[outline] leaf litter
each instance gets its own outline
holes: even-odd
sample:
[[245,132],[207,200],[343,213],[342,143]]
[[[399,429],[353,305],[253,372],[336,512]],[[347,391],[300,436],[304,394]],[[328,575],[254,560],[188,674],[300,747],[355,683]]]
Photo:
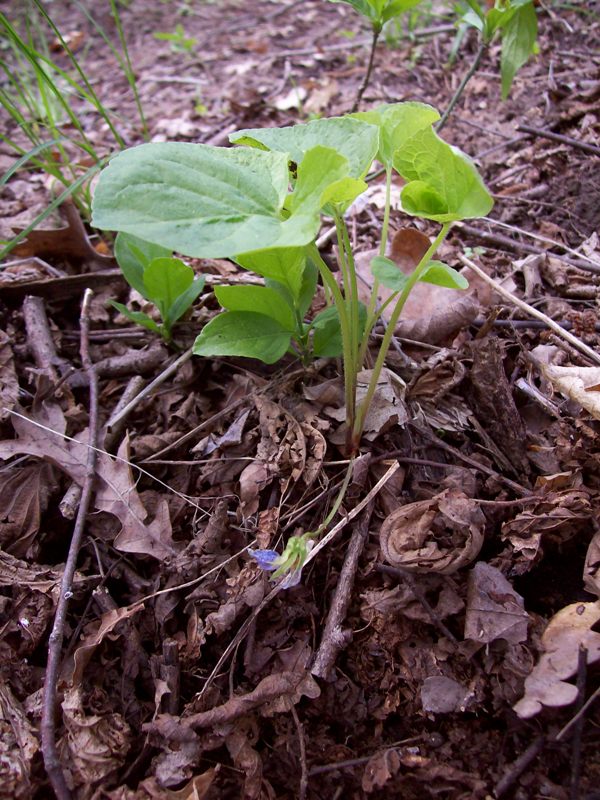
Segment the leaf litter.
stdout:
[[[337,446],[342,392],[333,361],[303,371],[289,361],[282,375],[245,362],[197,360],[133,410],[111,453],[98,453],[95,497],[74,583],[60,686],[59,751],[75,796],[101,798],[298,797],[306,774],[309,796],[485,798],[533,741],[529,718],[551,736],[594,691],[600,582],[598,369],[535,326],[471,275],[471,290],[449,306],[436,286],[417,296],[397,332],[403,348],[390,354],[366,437],[371,458],[355,488],[360,500],[397,457],[402,466],[378,495],[342,631],[343,645],[329,681],[309,674],[344,560],[345,534],[310,564],[299,586],[271,598],[268,579],[246,552],[248,547],[280,550],[288,535],[317,527],[330,508],[344,470]],[[0,711],[3,793],[24,798],[49,792],[39,756],[40,693],[47,646],[71,527],[58,510],[65,491],[85,478],[88,400],[83,381],[65,395],[40,379],[26,342],[18,295],[8,295],[0,311],[0,632]],[[340,7],[311,0],[270,21],[254,4],[204,4],[184,22],[203,54],[202,113],[196,111],[198,86],[170,81],[188,69],[184,56],[155,41],[149,50],[137,17],[147,2],[123,10],[157,142],[169,129],[178,138],[207,138],[240,128],[289,124],[312,114],[347,111],[363,74],[340,47],[340,24],[359,30],[358,22]],[[452,141],[479,158],[489,185],[497,192],[497,219],[579,248],[579,255],[598,260],[598,188],[586,158],[542,139],[486,155],[481,126],[501,136],[514,136],[514,119],[559,126],[598,139],[594,89],[568,58],[568,92],[548,77],[548,48],[576,52],[583,18],[566,12],[571,31],[543,15],[541,55],[523,70],[505,106],[487,78],[474,84],[464,100],[463,122],[450,122]],[[484,268],[507,279],[510,290],[566,324],[591,347],[598,347],[598,277],[560,259],[556,248],[544,243],[528,263],[515,238],[516,252],[488,240]],[[16,279],[36,273],[28,289],[45,297],[60,357],[78,367],[75,313],[41,287],[81,269],[108,283],[109,257],[70,217],[65,225],[28,237],[23,264],[5,273]],[[382,57],[369,105],[418,81],[424,97],[448,96],[432,41],[415,48],[416,64]],[[140,356],[111,337],[125,322],[99,311],[93,332],[107,332],[94,346],[95,361],[130,354],[123,372],[108,371],[100,383],[103,424]],[[564,795],[572,775],[569,742],[545,751],[520,778],[516,796]],[[26,224],[24,209],[44,207],[46,188],[34,179],[19,182],[22,200],[9,195],[1,233]],[[383,185],[377,182],[352,212],[352,233],[370,262],[374,211]],[[402,269],[431,236],[428,228],[403,233],[404,222],[394,210],[392,256]],[[599,776],[592,730],[599,711],[591,704],[581,738],[584,792],[594,790]],[[105,61],[91,47],[88,64],[101,92],[113,88]],[[442,254],[447,261],[481,242],[458,230]],[[211,312],[202,308],[179,328],[183,346]],[[577,691],[581,647],[590,668],[586,692]],[[163,9],[151,9],[153,24],[168,28]],[[223,278],[238,277],[234,264],[222,262]],[[149,368],[151,376],[163,368],[164,350]],[[534,191],[544,184],[552,209]],[[212,674],[233,642],[232,655]],[[358,503],[350,494],[341,513]],[[446,53],[452,35],[438,41]],[[585,36],[599,36],[592,22]]]

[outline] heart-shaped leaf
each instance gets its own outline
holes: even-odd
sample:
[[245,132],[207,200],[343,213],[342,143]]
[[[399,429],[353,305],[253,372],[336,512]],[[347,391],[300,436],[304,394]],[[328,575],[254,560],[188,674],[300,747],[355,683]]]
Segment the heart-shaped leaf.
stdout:
[[493,201],[475,167],[469,158],[459,150],[447,144],[430,128],[424,128],[412,136],[394,156],[393,165],[407,182],[401,196],[403,208],[407,213],[441,222],[448,222],[487,215],[493,206]]
[[377,126],[380,132],[377,158],[383,165],[387,167],[392,165],[394,153],[402,147],[417,131],[430,126],[441,117],[431,105],[415,102],[405,102],[394,104],[384,104],[372,110],[365,112],[357,112],[351,116]]
[[283,210],[289,179],[287,154],[246,148],[222,148],[198,144],[168,142],[146,144],[126,150],[114,157],[100,176],[93,200],[93,224],[96,228],[123,231],[190,256],[201,257],[224,257],[270,247],[301,246],[309,243],[315,237],[319,224],[318,213],[305,213],[298,219],[284,219]]
[[447,288],[464,290],[468,288],[469,284],[467,279],[461,274],[452,268],[440,261],[431,261],[420,277],[419,281]]
[[131,287],[147,299],[143,278],[144,270],[154,258],[169,257],[172,252],[168,249],[143,240],[130,234],[121,232],[116,237],[114,249],[114,255],[125,278]]
[[268,364],[275,363],[284,355],[290,345],[291,337],[290,332],[284,329],[276,320],[264,315],[247,311],[227,311],[217,316],[206,325],[196,339],[193,349],[194,354],[204,356],[240,356],[258,359]]
[[306,259],[306,253],[304,248],[275,248],[268,250],[262,250],[237,256],[236,260],[242,267],[266,278],[274,280],[286,287],[294,301],[298,299],[301,289]]
[[346,158],[349,166],[346,174],[357,179],[364,177],[371,165],[377,151],[378,143],[378,130],[366,122],[348,117],[333,117],[316,120],[303,124],[281,128],[245,129],[236,132],[229,137],[233,143],[265,148],[271,151],[289,154],[290,160],[300,165],[308,151],[317,146],[330,148]]
[[396,292],[402,291],[408,280],[408,276],[404,274],[393,260],[383,256],[375,256],[371,261],[371,269],[372,273],[384,287]]
[[220,304],[229,311],[249,311],[269,317],[277,321],[283,329],[291,333],[295,330],[295,322],[292,310],[288,304],[282,301],[281,295],[271,287],[249,286],[221,286],[215,287],[215,294]]

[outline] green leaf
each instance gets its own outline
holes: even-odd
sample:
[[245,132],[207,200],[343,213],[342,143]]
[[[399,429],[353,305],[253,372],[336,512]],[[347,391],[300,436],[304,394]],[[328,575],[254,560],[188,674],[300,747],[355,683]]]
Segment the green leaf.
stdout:
[[289,179],[287,154],[242,148],[222,148],[199,144],[168,142],[141,145],[117,154],[101,174],[95,191],[93,205],[93,227],[122,231],[193,257],[224,257],[270,247],[301,246],[311,242],[319,227],[318,214],[305,215],[300,219],[283,219],[283,206],[287,193]]
[[269,287],[246,285],[248,286],[215,286],[214,291],[220,305],[230,311],[246,311],[264,315],[277,321],[283,329],[291,333],[296,329],[295,320],[292,310],[287,303],[282,303],[281,295],[274,289]]
[[329,0],[332,2],[343,2],[350,5],[379,28],[387,21],[418,5],[422,0]]
[[347,197],[351,185],[355,192],[353,199],[367,187],[365,182],[347,178],[348,170],[348,160],[333,148],[317,146],[308,150],[298,168],[295,190],[289,198],[288,203],[292,214],[297,218],[319,216],[320,210],[329,202],[342,202],[342,197]]
[[171,251],[159,245],[153,244],[126,233],[119,233],[115,239],[114,255],[125,278],[131,287],[147,299],[143,279],[144,270],[154,258],[171,256]]
[[168,310],[166,321],[170,327],[179,319],[184,315],[201,293],[205,284],[206,276],[199,276],[194,279],[192,283],[175,301]]
[[419,281],[447,288],[464,290],[469,287],[468,281],[465,277],[455,270],[442,262],[434,260],[430,262],[425,270],[419,279]]
[[493,201],[475,167],[469,158],[459,150],[447,144],[430,128],[425,128],[414,134],[394,156],[394,167],[407,182],[401,196],[403,208],[407,213],[441,222],[448,222],[487,215],[493,206]]
[[[331,306],[318,313],[312,323],[311,327],[313,331],[313,352],[315,356],[330,357],[337,357],[343,353],[341,330],[337,306]],[[367,309],[363,303],[359,303],[359,336],[363,336],[367,313]]]
[[330,148],[346,158],[349,166],[346,174],[357,179],[364,177],[371,165],[377,151],[378,139],[378,131],[366,122],[348,117],[334,117],[315,120],[304,124],[280,128],[262,128],[240,130],[229,136],[233,143],[264,147],[269,150],[289,154],[290,160],[300,165],[308,151],[317,146]]
[[292,336],[276,320],[258,313],[243,311],[227,311],[217,316],[204,327],[195,342],[193,350],[196,355],[209,356],[239,356],[256,358],[270,365],[277,361],[286,353]]
[[300,293],[297,301],[298,313],[301,318],[304,318],[310,307],[314,297],[317,285],[319,272],[317,268],[310,258],[306,262]]
[[377,126],[380,132],[377,159],[386,167],[391,166],[394,154],[399,149],[418,131],[431,125],[440,118],[439,113],[432,106],[417,102],[406,102],[394,104],[384,104],[370,111],[354,113],[353,117]]
[[501,69],[502,87],[502,99],[506,99],[510,91],[515,74],[527,61],[535,51],[537,32],[537,19],[533,2],[529,2],[517,8],[504,29],[502,35]]
[[402,291],[408,280],[408,276],[405,275],[394,261],[384,256],[377,256],[372,259],[370,264],[372,273],[379,281],[383,286],[396,292]]
[[301,290],[304,268],[306,261],[306,253],[304,248],[274,248],[269,250],[261,250],[237,256],[235,260],[244,268],[264,277],[275,280],[287,288],[295,302],[299,296]]
[[167,320],[168,312],[175,302],[192,284],[194,277],[194,271],[179,259],[160,257],[152,260],[144,271],[144,284],[147,296],[158,308],[164,321]]
[[129,310],[126,306],[111,299],[110,304],[125,316],[133,322],[142,326],[151,331],[162,335],[162,331],[155,321],[151,319],[148,315],[143,312],[137,312]]

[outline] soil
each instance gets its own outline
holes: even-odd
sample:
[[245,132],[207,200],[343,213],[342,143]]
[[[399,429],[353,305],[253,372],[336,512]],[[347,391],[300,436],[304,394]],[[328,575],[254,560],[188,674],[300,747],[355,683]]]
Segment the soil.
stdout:
[[[50,637],[85,474],[92,403],[80,343],[81,296],[86,285],[95,289],[88,314],[90,355],[99,373],[99,426],[159,375],[162,381],[110,430],[101,428],[94,483],[63,633],[55,727],[61,768],[73,797],[122,800],[154,798],[551,798],[569,800],[598,797],[598,662],[600,658],[600,369],[597,363],[474,277],[466,314],[429,291],[405,321],[387,361],[394,378],[363,444],[344,503],[328,528],[350,516],[334,539],[307,564],[296,587],[277,591],[247,549],[282,549],[289,536],[319,527],[331,508],[347,468],[339,431],[340,363],[325,358],[306,368],[289,358],[271,367],[245,359],[189,359],[184,355],[200,327],[218,311],[214,297],[206,296],[176,330],[174,351],[115,312],[110,298],[149,311],[118,276],[109,239],[86,227],[71,204],[6,258],[0,276],[0,797],[53,797],[41,754],[40,725]],[[499,46],[492,45],[442,135],[474,158],[496,202],[489,220],[456,227],[441,256],[458,269],[465,252],[509,291],[568,328],[583,344],[600,353],[600,157],[576,142],[600,149],[600,5],[539,2],[539,54],[518,72],[508,101],[500,100]],[[175,140],[225,145],[234,129],[291,124],[351,109],[368,59],[368,30],[350,5],[322,0],[215,2],[129,0],[118,5],[152,141]],[[425,2],[408,30],[389,30],[377,48],[374,74],[360,107],[416,99],[444,110],[478,47],[474,33],[466,35],[454,66],[447,65],[455,36],[446,4]],[[61,31],[79,36],[78,55],[97,94],[116,115],[128,146],[144,141],[142,126],[126,78],[77,2],[47,5]],[[54,189],[40,173],[21,169],[1,190],[0,237],[7,241],[47,206]],[[379,178],[348,219],[356,250],[369,255],[380,233]],[[249,279],[233,262],[191,261],[215,283]],[[102,155],[113,150],[108,128],[81,105],[82,123]],[[110,37],[118,35],[110,12],[86,3]],[[192,43],[180,53],[181,43],[155,38],[180,26]],[[583,389],[560,383],[560,367],[572,367]],[[0,171],[15,161],[5,142],[0,145]],[[12,120],[2,121],[9,137],[26,146]],[[567,138],[559,140],[518,130],[524,125]],[[393,231],[414,223],[394,210]],[[0,10],[18,19],[15,3],[0,2]],[[331,242],[323,254],[336,261]]]

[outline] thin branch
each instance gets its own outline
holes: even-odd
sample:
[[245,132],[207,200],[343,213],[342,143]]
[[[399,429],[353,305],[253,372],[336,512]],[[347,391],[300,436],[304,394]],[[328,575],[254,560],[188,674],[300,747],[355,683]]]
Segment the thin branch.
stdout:
[[529,315],[544,322],[551,330],[586,356],[596,364],[600,364],[600,355],[568,331],[563,328],[553,320],[527,303],[521,300],[503,287],[496,281],[489,276],[478,266],[474,262],[463,255],[459,255],[460,261],[471,269],[488,284],[493,287],[495,291]]
[[40,727],[42,743],[42,751],[46,771],[58,800],[70,800],[71,793],[67,785],[57,751],[56,736],[57,685],[60,673],[62,646],[69,600],[72,595],[72,589],[77,560],[83,536],[84,525],[92,495],[96,460],[96,443],[98,423],[98,380],[89,352],[89,309],[93,293],[88,288],[84,295],[80,319],[81,337],[81,357],[89,379],[90,406],[89,419],[89,445],[85,476],[81,500],[66,561],[61,583],[61,588],[52,630],[49,638],[47,667],[44,684],[42,718]]
[[298,800],[305,800],[308,787],[308,774],[305,739],[303,727],[295,707],[292,703],[291,712],[298,735],[301,772],[300,783],[299,787]]
[[451,99],[449,104],[436,126],[436,131],[439,133],[447,123],[449,117],[464,91],[468,83],[479,67],[487,46],[486,44],[482,43],[469,69],[465,75]]
[[364,78],[358,90],[355,101],[351,110],[351,114],[358,111],[364,93],[368,87],[373,69],[375,53],[378,40],[381,32],[381,28],[374,25],[373,30],[368,65]]
[[600,156],[600,147],[587,142],[580,141],[574,138],[543,129],[538,128],[528,125],[522,124],[517,126],[516,130],[531,134],[535,136],[559,142],[593,155]]
[[369,524],[373,509],[372,501],[354,529],[346,551],[343,566],[338,579],[334,596],[330,606],[324,631],[311,671],[313,675],[328,680],[333,669],[338,655],[342,650],[346,648],[352,639],[352,632],[342,628],[349,606],[360,556],[363,550],[368,536]]

